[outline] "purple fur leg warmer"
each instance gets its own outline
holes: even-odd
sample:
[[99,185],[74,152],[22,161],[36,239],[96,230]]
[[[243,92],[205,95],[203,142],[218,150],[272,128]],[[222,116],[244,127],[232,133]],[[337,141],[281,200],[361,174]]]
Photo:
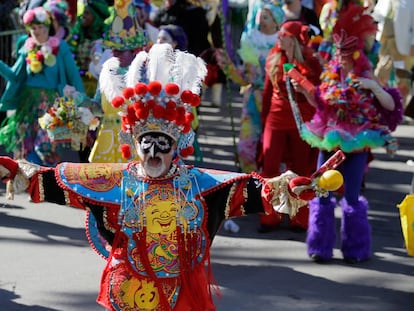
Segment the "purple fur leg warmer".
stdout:
[[341,249],[345,260],[352,262],[357,262],[364,261],[370,258],[371,254],[371,229],[368,221],[368,217],[367,213],[368,209],[368,202],[364,197],[360,196],[358,202],[352,205],[347,203],[346,198],[342,199],[340,203],[342,210],[342,216],[341,233],[342,245]]
[[324,260],[328,260],[332,258],[333,254],[333,250],[336,239],[335,231],[336,233],[336,224],[334,212],[336,204],[335,198],[333,198],[328,202],[321,204],[319,199],[315,198],[309,202],[309,223],[306,240],[308,249],[308,255],[311,257],[315,255]]

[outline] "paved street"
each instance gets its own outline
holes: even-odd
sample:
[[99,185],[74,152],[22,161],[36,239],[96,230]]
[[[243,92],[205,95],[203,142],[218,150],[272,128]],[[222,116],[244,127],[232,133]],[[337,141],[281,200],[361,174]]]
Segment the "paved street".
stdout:
[[[240,232],[233,234],[222,231],[215,239],[212,250],[212,268],[223,295],[217,303],[219,311],[267,311],[271,310],[290,311],[314,310],[323,311],[375,311],[412,310],[414,295],[414,257],[409,257],[406,252],[400,226],[399,211],[396,206],[409,191],[414,168],[406,165],[406,161],[414,158],[414,125],[400,125],[395,134],[400,143],[400,150],[393,158],[389,157],[381,150],[374,150],[375,159],[371,164],[367,176],[364,194],[370,201],[369,217],[372,228],[373,252],[372,260],[356,265],[344,264],[339,249],[335,248],[335,259],[330,264],[314,264],[306,256],[305,233],[292,232],[285,228],[266,234],[257,234],[258,219],[256,215],[234,220],[240,225]],[[29,202],[26,195],[21,194],[13,201],[6,201],[4,197],[4,186],[1,187],[0,197],[0,311],[20,310],[41,311],[86,311],[102,310],[95,302],[104,261],[89,248],[84,232],[84,211],[50,204],[34,204]],[[230,111],[224,103],[221,108],[211,107],[206,100],[200,110],[200,121],[199,138],[204,154],[204,166],[228,170],[236,170]],[[232,110],[235,134],[237,132],[241,98],[234,92]],[[341,212],[337,208],[338,226]]]

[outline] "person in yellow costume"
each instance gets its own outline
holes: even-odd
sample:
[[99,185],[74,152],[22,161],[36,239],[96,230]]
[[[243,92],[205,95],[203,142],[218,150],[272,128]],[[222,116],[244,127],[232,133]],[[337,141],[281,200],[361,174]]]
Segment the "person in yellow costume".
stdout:
[[146,39],[143,32],[135,28],[136,23],[134,15],[134,8],[131,4],[131,1],[115,1],[114,5],[116,13],[108,34],[104,43],[104,47],[112,49],[112,56],[102,65],[102,69],[99,75],[99,80],[97,92],[95,96],[95,100],[101,103],[102,112],[100,128],[99,128],[96,139],[89,156],[89,162],[114,163],[118,163],[125,162],[119,149],[120,145],[118,135],[120,128],[120,122],[118,114],[119,110],[111,105],[111,101],[114,97],[122,94],[122,90],[125,86],[127,71],[137,53],[145,47],[146,43]]

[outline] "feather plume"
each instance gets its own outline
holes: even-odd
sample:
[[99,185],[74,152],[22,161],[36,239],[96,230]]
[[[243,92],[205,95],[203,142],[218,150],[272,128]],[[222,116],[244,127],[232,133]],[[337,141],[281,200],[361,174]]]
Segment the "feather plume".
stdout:
[[156,80],[160,82],[163,86],[170,81],[171,68],[172,68],[175,58],[175,54],[174,50],[170,44],[166,43],[162,44],[158,44],[150,49],[149,53],[148,72],[148,77],[150,82]]
[[[375,35],[377,31],[377,26],[373,18],[370,14],[366,14],[363,6],[354,3],[350,3],[345,10],[341,11],[333,29],[333,36],[337,45],[342,45],[347,50],[353,49],[354,51],[363,48],[364,40],[369,36]],[[350,40],[351,37],[357,38],[357,40]]]
[[112,57],[103,64],[101,72],[99,76],[99,87],[100,91],[104,94],[107,100],[110,101],[115,97],[121,95],[124,87],[125,87],[125,78],[123,74],[118,73],[119,65],[120,64],[119,59],[115,57]]
[[136,55],[134,59],[131,63],[125,78],[126,80],[126,86],[129,87],[134,87],[136,83],[141,82],[145,82],[143,81],[145,74],[143,71],[145,71],[145,65],[148,60],[148,53],[144,51],[141,51]]
[[207,73],[207,70],[204,62],[201,58],[197,57],[192,54],[183,52],[177,52],[176,60],[171,73],[172,81],[180,85],[181,90],[190,90],[194,93],[199,94],[202,82]]

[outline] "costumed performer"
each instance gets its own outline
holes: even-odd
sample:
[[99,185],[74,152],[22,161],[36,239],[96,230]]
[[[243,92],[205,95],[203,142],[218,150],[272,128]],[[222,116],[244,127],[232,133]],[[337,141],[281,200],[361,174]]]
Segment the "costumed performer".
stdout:
[[15,159],[22,159],[34,154],[36,140],[40,130],[37,120],[45,111],[48,107],[42,107],[41,103],[53,104],[56,96],[63,96],[63,88],[67,85],[72,85],[78,92],[84,93],[83,84],[67,43],[53,35],[52,16],[48,11],[41,7],[26,11],[23,17],[23,23],[29,34],[24,43],[17,53],[17,59],[14,65],[10,67],[0,60],[0,73],[8,82],[2,97],[1,98],[0,111],[16,110],[15,112],[4,121],[0,130],[0,145],[6,146],[6,152],[13,152]]
[[116,14],[104,41],[103,46],[107,49],[112,50],[112,56],[103,63],[99,78],[98,88],[94,98],[95,101],[101,103],[102,115],[100,115],[100,124],[95,141],[88,158],[89,162],[104,163],[120,163],[125,162],[120,149],[120,144],[118,135],[121,128],[120,119],[118,113],[121,111],[110,104],[114,97],[122,95],[122,91],[126,87],[128,70],[137,53],[145,47],[147,41],[143,31],[135,26],[134,20],[135,16],[135,8],[130,0],[121,2],[116,2],[114,6]]
[[88,72],[90,62],[93,60],[93,54],[91,53],[94,49],[95,41],[104,39],[104,37],[108,30],[108,26],[105,21],[110,17],[110,14],[107,2],[104,0],[89,0],[84,3],[83,11],[79,11],[76,21],[71,31],[70,37],[67,40],[74,55],[76,63],[80,72],[86,93],[89,97],[93,97],[96,91],[98,80]]
[[[282,24],[278,36],[278,41],[268,54],[266,62],[266,72],[263,93],[263,100],[261,117],[263,126],[262,143],[262,169],[261,174],[265,177],[278,176],[282,172],[280,164],[285,163],[287,168],[301,175],[308,176],[316,169],[318,153],[317,148],[312,148],[301,139],[294,114],[288,98],[288,91],[286,85],[286,76],[284,72],[284,65],[288,63],[294,64],[300,73],[315,84],[319,84],[319,77],[322,69],[318,59],[313,55],[314,51],[307,45],[309,40],[309,27],[298,21],[287,21]],[[261,215],[259,232],[265,233],[276,229],[284,220],[284,214],[275,213],[271,215]],[[301,93],[295,92],[294,96],[298,104],[303,121],[309,121],[313,116],[315,109]],[[293,230],[306,230],[308,226],[308,208],[303,208],[292,218],[288,220],[289,227]]]
[[[296,89],[304,93],[317,109],[314,117],[301,128],[301,136],[311,145],[321,149],[319,164],[333,152],[339,149],[346,153],[346,159],[343,163],[341,169],[344,176],[344,192],[340,204],[342,212],[341,227],[341,249],[344,261],[351,263],[365,261],[371,257],[371,235],[368,217],[368,202],[360,193],[368,153],[370,149],[385,146],[390,153],[395,152],[396,142],[390,135],[402,118],[402,106],[401,97],[397,89],[383,88],[375,80],[371,64],[363,51],[364,39],[375,34],[377,27],[370,15],[364,13],[364,8],[358,5],[349,5],[346,11],[342,12],[333,29],[332,35],[336,51],[334,57],[325,67],[321,77],[321,83],[313,96],[296,84]],[[331,192],[328,197],[314,199],[309,203],[310,214],[307,235],[308,254],[316,263],[331,260],[336,240],[336,228],[334,210],[337,203]]]
[[239,138],[237,146],[238,156],[241,171],[248,173],[259,170],[257,165],[258,145],[262,132],[261,116],[262,106],[262,93],[264,84],[265,70],[265,61],[269,51],[276,44],[278,37],[277,32],[284,18],[284,13],[280,5],[265,1],[260,0],[255,2],[252,10],[256,15],[249,14],[250,18],[246,22],[245,27],[240,40],[240,48],[237,52],[244,65],[237,67],[231,61],[230,57],[226,55],[219,55],[219,64],[226,75],[236,83],[242,84],[240,91],[243,95],[243,104],[241,117]]
[[130,148],[136,148],[140,158],[139,162],[133,161],[124,164],[62,163],[55,168],[46,168],[23,162],[17,162],[7,157],[0,157],[0,178],[9,179],[8,190],[26,189],[30,194],[33,202],[47,201],[87,209],[87,234],[92,247],[108,261],[102,275],[98,303],[109,310],[159,310],[200,311],[215,310],[212,297],[210,257],[210,248],[212,241],[222,222],[225,218],[254,213],[268,212],[282,202],[286,203],[294,210],[306,203],[295,192],[295,184],[289,189],[290,182],[300,179],[296,185],[310,186],[312,193],[319,190],[312,187],[311,179],[299,177],[287,176],[266,180],[256,174],[244,174],[202,169],[184,165],[181,159],[192,152],[191,107],[200,103],[200,85],[206,73],[206,68],[202,60],[189,53],[175,50],[168,44],[155,44],[148,53],[143,51],[136,56],[140,63],[132,69],[135,73],[132,86],[124,89],[123,95],[114,99],[112,103],[122,109],[122,136],[126,142],[123,148],[125,158],[130,157]]

